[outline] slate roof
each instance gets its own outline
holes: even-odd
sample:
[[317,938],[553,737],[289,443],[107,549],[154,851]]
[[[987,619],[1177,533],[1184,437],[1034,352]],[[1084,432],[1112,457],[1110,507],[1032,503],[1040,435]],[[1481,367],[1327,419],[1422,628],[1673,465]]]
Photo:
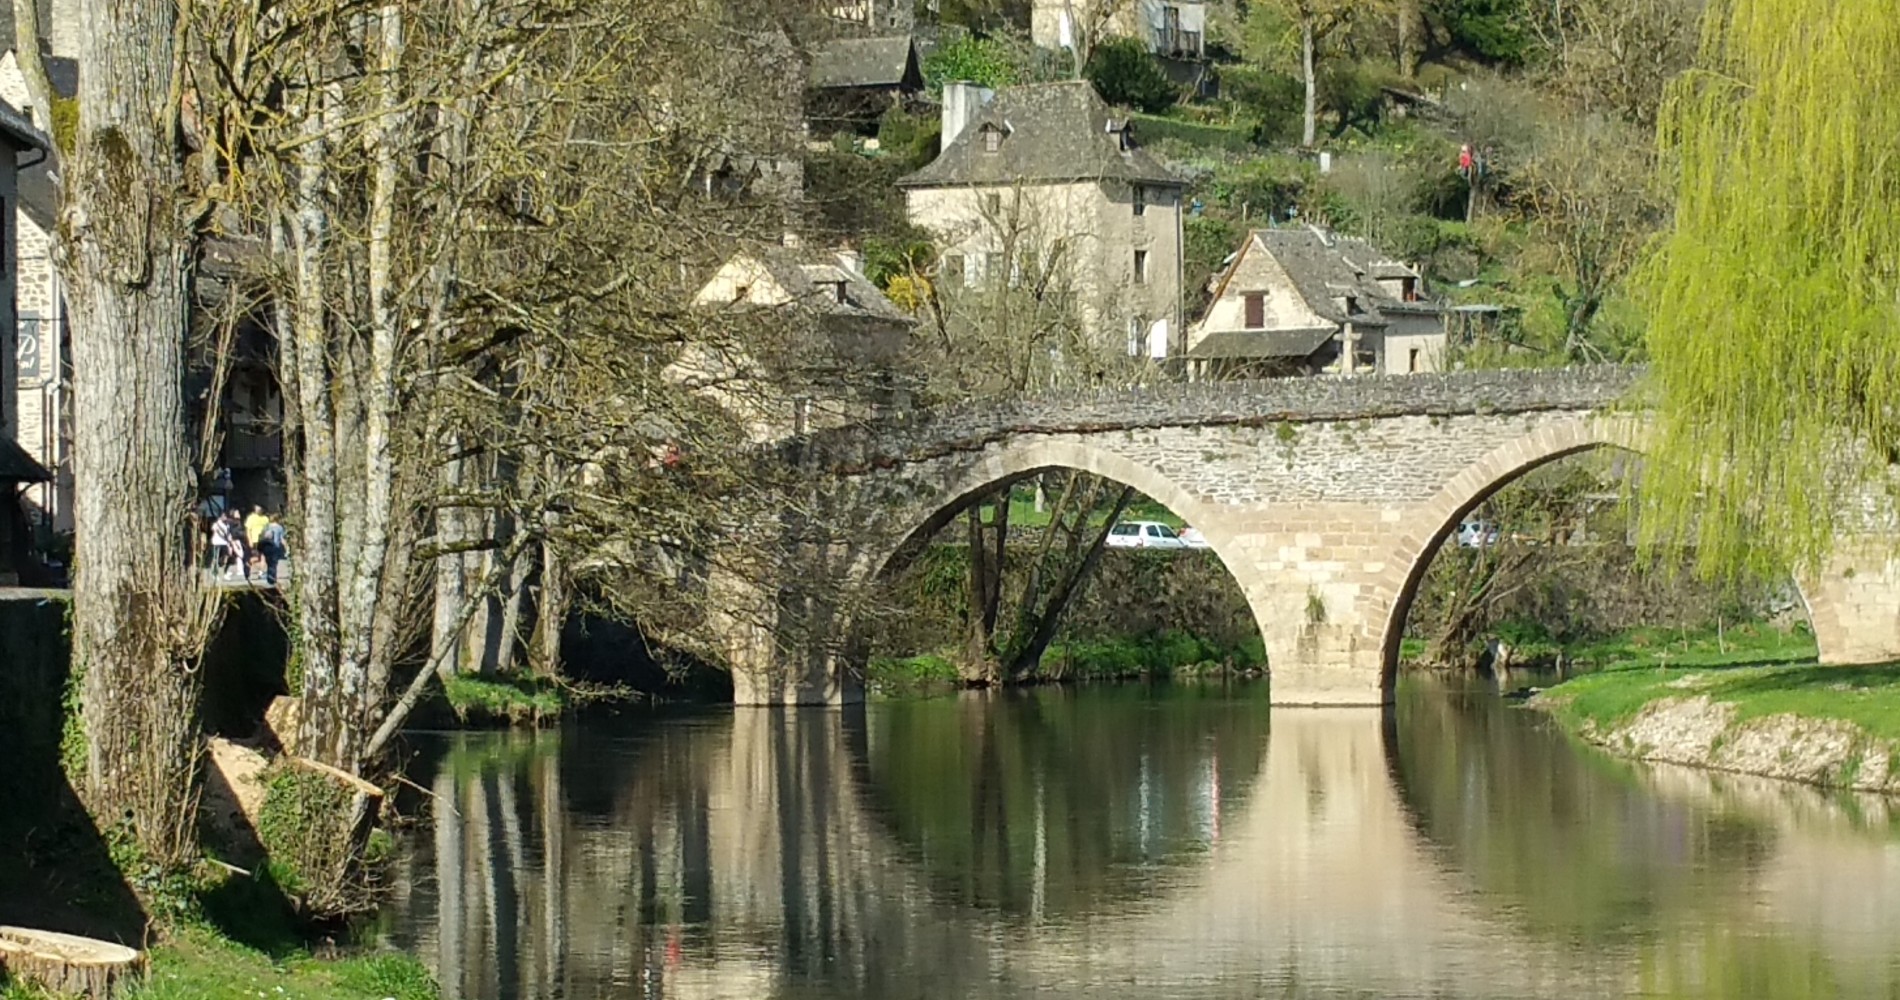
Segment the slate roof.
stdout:
[[9,437],[0,437],[0,482],[48,482],[53,478],[50,472],[28,454],[16,441]]
[[[778,247],[747,253],[757,260],[795,302],[828,317],[877,319],[911,326],[916,321],[892,303],[875,285],[862,275],[842,266],[827,255]],[[840,303],[833,289],[818,286],[844,282],[844,301]]]
[[1336,327],[1283,330],[1221,331],[1208,334],[1189,351],[1188,356],[1197,359],[1251,358],[1303,358],[1312,354],[1335,336]]
[[[1420,277],[1414,269],[1394,260],[1365,240],[1333,234],[1311,227],[1253,230],[1248,249],[1257,247],[1270,253],[1286,272],[1299,294],[1313,312],[1336,323],[1352,322],[1358,326],[1372,328],[1387,326],[1384,311],[1420,313],[1439,311],[1438,305],[1424,302],[1403,302],[1378,284],[1378,278]],[[1215,299],[1223,296],[1242,255],[1236,255],[1220,278],[1215,289]],[[1352,298],[1356,309],[1349,314],[1335,303],[1336,296]]]
[[874,38],[839,38],[824,44],[812,54],[809,83],[812,89],[834,89],[868,87],[900,87],[908,81],[919,82],[918,57],[911,35]]
[[[896,182],[901,187],[932,187],[1093,180],[1121,180],[1161,186],[1183,186],[1186,182],[1133,142],[1123,143],[1127,120],[1117,118],[1088,81],[1066,81],[1005,88],[963,129],[949,147],[931,163]],[[982,136],[986,126],[1004,133],[998,152],[986,152]]]
[[28,149],[50,150],[52,146],[51,140],[35,126],[26,115],[5,101],[0,101],[0,133],[19,148]]

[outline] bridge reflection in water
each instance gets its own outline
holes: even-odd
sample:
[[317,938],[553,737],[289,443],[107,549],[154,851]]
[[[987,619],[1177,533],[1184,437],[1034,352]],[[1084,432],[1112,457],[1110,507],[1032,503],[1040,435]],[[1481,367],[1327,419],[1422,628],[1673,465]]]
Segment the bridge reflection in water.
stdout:
[[756,710],[578,726],[556,734],[451,736],[424,755],[438,801],[432,829],[410,843],[387,919],[393,937],[436,965],[449,999],[675,997],[899,998],[1147,995],[1172,997],[1893,996],[1900,983],[1889,945],[1900,938],[1900,841],[1882,803],[1822,796],[1808,789],[1677,771],[1651,773],[1573,748],[1534,716],[1451,691],[1409,691],[1394,714],[1362,709],[1279,711],[1269,720],[1262,690],[1245,686],[1054,690],[805,712]]

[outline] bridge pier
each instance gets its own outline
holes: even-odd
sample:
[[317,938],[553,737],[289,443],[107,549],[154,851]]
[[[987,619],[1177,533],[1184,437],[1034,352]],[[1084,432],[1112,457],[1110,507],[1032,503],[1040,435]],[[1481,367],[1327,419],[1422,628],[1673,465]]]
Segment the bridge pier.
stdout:
[[716,652],[732,672],[734,704],[741,706],[833,706],[858,703],[863,700],[862,676],[847,645],[839,640],[850,633],[821,572],[814,568],[811,585],[792,583],[769,587],[730,574],[716,575],[710,585],[708,631]]
[[1864,538],[1844,541],[1833,555],[1824,573],[1801,584],[1823,665],[1852,665],[1900,662],[1900,562],[1889,540]]

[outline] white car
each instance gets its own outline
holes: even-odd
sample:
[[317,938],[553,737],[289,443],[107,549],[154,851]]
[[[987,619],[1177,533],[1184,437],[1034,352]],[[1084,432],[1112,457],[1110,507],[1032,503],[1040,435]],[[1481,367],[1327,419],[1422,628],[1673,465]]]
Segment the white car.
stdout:
[[1186,548],[1201,549],[1209,548],[1209,544],[1201,532],[1192,526],[1185,526],[1177,533]]
[[1168,524],[1149,521],[1129,521],[1118,523],[1111,531],[1106,542],[1108,547],[1179,549],[1189,546]]
[[1461,547],[1474,548],[1495,545],[1499,540],[1499,531],[1496,525],[1483,520],[1468,520],[1461,524],[1457,530],[1456,541]]

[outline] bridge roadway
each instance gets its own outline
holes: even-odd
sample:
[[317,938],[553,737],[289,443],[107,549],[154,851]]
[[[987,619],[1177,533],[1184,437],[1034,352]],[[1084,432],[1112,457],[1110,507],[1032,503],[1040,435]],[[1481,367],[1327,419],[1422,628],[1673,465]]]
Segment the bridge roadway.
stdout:
[[[833,704],[861,698],[856,662],[866,621],[848,611],[972,501],[1046,469],[1077,469],[1133,486],[1200,529],[1249,602],[1265,642],[1276,705],[1371,705],[1390,701],[1404,617],[1431,556],[1471,509],[1517,477],[1555,459],[1604,447],[1641,451],[1645,426],[1636,367],[1598,366],[1556,370],[1480,371],[1430,375],[1167,385],[970,406],[826,432],[786,446],[809,475],[809,518],[778,547],[778,563],[713,580],[728,610],[711,623],[742,704]],[[1900,660],[1900,559],[1894,558],[1892,513],[1842,543],[1827,570],[1799,582],[1824,662],[1848,664]]]

